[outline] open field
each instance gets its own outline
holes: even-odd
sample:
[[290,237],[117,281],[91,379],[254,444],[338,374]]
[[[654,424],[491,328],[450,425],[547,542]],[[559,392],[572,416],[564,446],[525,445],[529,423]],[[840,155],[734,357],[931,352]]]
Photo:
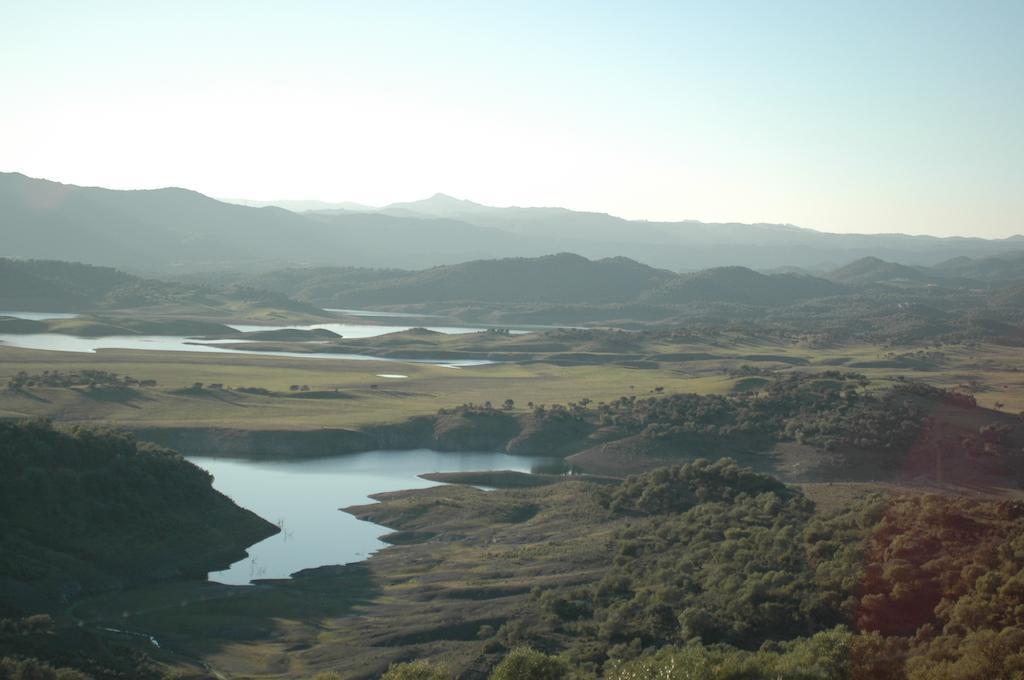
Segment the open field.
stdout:
[[[630,393],[646,394],[659,385],[670,391],[726,391],[732,384],[720,376],[696,376],[679,371],[660,372],[609,366],[562,367],[545,364],[498,364],[459,369],[423,364],[327,359],[109,350],[90,355],[0,348],[0,378],[4,383],[17,372],[40,373],[45,370],[101,370],[157,381],[157,389],[139,389],[137,398],[124,401],[106,401],[87,396],[84,392],[65,388],[33,388],[30,395],[0,391],[0,417],[44,416],[67,422],[113,422],[131,425],[180,425],[220,427],[289,428],[351,427],[396,421],[415,415],[434,413],[441,407],[468,402],[499,404],[511,397],[517,404],[566,402],[588,397],[594,400],[611,399]],[[311,393],[339,390],[340,398],[273,397],[229,392],[199,395],[174,393],[197,382],[263,388],[288,394],[291,385],[309,385]],[[380,378],[377,374],[401,374],[409,377],[401,379]]]
[[[979,404],[1013,413],[1024,411],[1024,382],[1019,349],[995,345],[942,347],[942,360],[914,364],[885,358],[888,348],[860,345],[814,349],[765,341],[722,345],[665,343],[643,349],[662,356],[651,368],[633,368],[613,363],[566,365],[539,362],[494,364],[457,369],[433,365],[370,360],[356,361],[325,358],[108,350],[92,354],[43,351],[0,346],[0,383],[5,383],[18,372],[100,370],[157,381],[157,385],[110,396],[81,389],[34,387],[19,391],[0,390],[0,417],[48,417],[57,421],[115,423],[131,426],[174,426],[288,429],[350,428],[397,421],[467,402],[500,404],[511,398],[519,410],[530,403],[566,403],[587,397],[596,403],[634,394],[641,397],[660,387],[663,392],[727,393],[744,381],[725,372],[746,365],[777,371],[854,370],[874,379],[904,376],[943,387],[953,387],[974,392]],[[196,383],[265,388],[276,395],[261,395],[225,390],[188,391]],[[293,385],[308,385],[309,393],[289,391]],[[400,374],[407,378],[384,378],[379,374]]]

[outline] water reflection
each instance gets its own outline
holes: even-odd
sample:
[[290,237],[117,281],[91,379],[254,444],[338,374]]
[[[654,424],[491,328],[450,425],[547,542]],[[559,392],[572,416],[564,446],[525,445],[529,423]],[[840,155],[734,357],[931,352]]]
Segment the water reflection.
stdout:
[[338,511],[342,507],[370,502],[368,494],[392,490],[429,487],[437,484],[417,477],[422,473],[491,470],[557,470],[559,460],[542,457],[514,456],[502,453],[464,452],[457,453],[418,449],[405,451],[373,451],[327,458],[290,461],[259,461],[191,456],[190,460],[215,475],[214,486],[239,504],[276,523],[283,531],[249,548],[249,556],[224,571],[211,573],[209,579],[223,583],[246,584],[253,578],[284,578],[300,569],[359,561],[385,545],[377,537],[391,530]]

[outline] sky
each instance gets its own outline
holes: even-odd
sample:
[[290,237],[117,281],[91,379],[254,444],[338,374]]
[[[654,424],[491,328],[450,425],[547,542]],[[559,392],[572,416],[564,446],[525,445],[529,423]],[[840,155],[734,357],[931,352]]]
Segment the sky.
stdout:
[[125,189],[183,186],[212,196],[260,200],[313,199],[382,205],[441,192],[491,205],[561,206],[643,219],[790,223],[833,232],[894,232],[1001,237],[1024,232],[1024,4],[1021,0],[779,1],[654,2],[492,1],[281,1],[65,2],[4,0],[0,33],[0,169],[75,184]]

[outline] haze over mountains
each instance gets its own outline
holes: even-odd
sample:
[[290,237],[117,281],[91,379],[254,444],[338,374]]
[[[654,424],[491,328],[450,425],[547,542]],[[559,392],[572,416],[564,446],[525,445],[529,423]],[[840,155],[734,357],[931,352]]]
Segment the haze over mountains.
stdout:
[[787,304],[802,300],[852,294],[871,286],[905,291],[933,285],[947,290],[1013,286],[1024,282],[1024,251],[985,258],[959,258],[931,267],[902,265],[870,256],[817,276],[796,272],[762,273],[740,266],[718,267],[682,274],[645,265],[625,257],[591,260],[569,252],[533,258],[510,258],[472,261],[414,271],[342,267],[289,268],[252,275],[226,273],[197,275],[194,280],[217,286],[242,284],[271,291],[324,307],[381,307],[409,304],[467,302],[574,304],[612,304],[623,303],[676,305],[703,302],[722,302],[761,305]]
[[0,173],[0,256],[73,260],[153,273],[221,269],[263,270],[288,266],[343,265],[415,269],[480,259],[572,252],[591,258],[624,256],[657,268],[682,271],[737,265],[763,270],[789,266],[824,272],[868,255],[911,265],[933,265],[958,257],[982,257],[1024,248],[1024,236],[996,240],[898,235],[831,234],[787,225],[630,221],[609,215],[556,208],[495,208],[438,194],[426,200],[374,208],[354,204],[286,203],[292,210],[251,201],[260,207],[223,202],[183,188],[125,191],[67,185],[13,173]]

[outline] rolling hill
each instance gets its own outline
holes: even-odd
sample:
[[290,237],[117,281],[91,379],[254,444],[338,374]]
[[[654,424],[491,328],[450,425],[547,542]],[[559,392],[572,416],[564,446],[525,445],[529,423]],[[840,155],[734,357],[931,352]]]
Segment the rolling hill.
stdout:
[[[297,212],[272,205],[257,207],[222,202],[190,190],[178,188],[126,191],[61,184],[16,173],[0,173],[0,256],[72,260],[111,266],[134,272],[175,273],[232,269],[259,271],[292,266],[353,266],[415,269],[497,257],[531,257],[572,251],[593,260],[621,256],[658,268],[685,271],[735,265],[758,269],[792,266],[826,271],[867,256],[928,267],[958,257],[985,258],[1024,248],[1024,237],[996,240],[877,234],[830,234],[790,225],[632,221],[605,214],[554,208],[491,207],[438,194],[428,199],[367,210],[364,206]],[[322,205],[308,202],[281,202],[293,208]]]
[[700,272],[678,276],[657,289],[644,294],[641,299],[644,303],[675,304],[687,304],[697,302],[719,302],[765,306],[784,305],[807,299],[828,297],[849,293],[849,288],[820,278],[798,274],[763,274],[744,267],[718,267]]
[[290,269],[243,279],[248,285],[282,292],[324,307],[371,307],[433,303],[467,303],[585,305],[643,304],[678,305],[699,302],[717,302],[770,306],[851,292],[844,285],[802,274],[762,274],[744,267],[719,267],[691,274],[678,274],[621,257],[592,260],[569,252],[535,258],[512,258],[473,261],[415,271],[333,268]]
[[865,257],[826,274],[825,278],[840,283],[851,285],[889,284],[908,285],[931,285],[947,287],[981,287],[994,284],[1006,284],[1024,281],[1024,252],[1019,251],[982,258],[957,257],[930,267],[908,265],[885,261],[875,257]]
[[334,293],[333,304],[374,306],[428,302],[473,301],[526,303],[564,303],[627,302],[637,298],[645,291],[677,276],[671,272],[655,269],[626,258],[612,258],[593,261],[575,254],[562,253],[538,258],[510,258],[495,260],[478,260],[413,272]]
[[1,256],[81,261],[135,271],[190,271],[229,268],[262,268],[300,263],[384,263],[387,259],[409,266],[469,259],[483,253],[514,250],[513,235],[448,220],[403,219],[384,215],[302,215],[276,207],[248,207],[221,202],[193,191],[176,188],[136,191],[121,191],[61,184],[13,173],[0,173],[0,232],[3,236]]
[[939,277],[927,274],[923,269],[892,262],[888,262],[876,257],[865,257],[828,273],[826,278],[841,283],[856,285],[891,282],[924,283],[935,282]]
[[945,277],[955,277],[982,282],[1024,282],[1024,250],[1019,250],[982,258],[958,257],[938,264],[930,268],[932,272]]
[[217,287],[162,281],[134,276],[112,268],[79,263],[48,260],[17,260],[0,258],[0,309],[11,311],[75,312],[91,310],[153,308],[167,304],[196,313],[232,309],[270,308],[314,315],[321,314],[322,310],[279,293],[236,284]]

